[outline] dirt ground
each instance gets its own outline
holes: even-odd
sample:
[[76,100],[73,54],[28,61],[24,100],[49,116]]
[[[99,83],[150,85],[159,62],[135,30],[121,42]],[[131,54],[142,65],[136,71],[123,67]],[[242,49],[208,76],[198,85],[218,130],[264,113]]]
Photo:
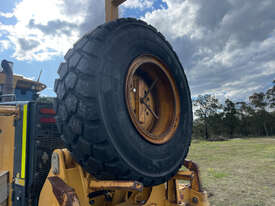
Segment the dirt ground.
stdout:
[[187,158],[199,164],[200,168],[203,187],[208,193],[211,206],[275,206],[275,137],[270,138],[261,138],[235,139],[227,141],[213,142],[199,141],[195,140],[192,142],[190,151]]

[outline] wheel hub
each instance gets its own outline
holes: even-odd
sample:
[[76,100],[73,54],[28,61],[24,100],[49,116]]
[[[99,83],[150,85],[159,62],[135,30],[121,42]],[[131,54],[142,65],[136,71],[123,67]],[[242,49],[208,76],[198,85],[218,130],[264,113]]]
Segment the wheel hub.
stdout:
[[133,123],[138,132],[148,141],[155,144],[162,144],[170,140],[178,127],[180,116],[180,101],[178,92],[175,81],[169,71],[169,69],[156,58],[152,56],[140,56],[133,61],[128,71],[126,79],[125,95],[128,112]]

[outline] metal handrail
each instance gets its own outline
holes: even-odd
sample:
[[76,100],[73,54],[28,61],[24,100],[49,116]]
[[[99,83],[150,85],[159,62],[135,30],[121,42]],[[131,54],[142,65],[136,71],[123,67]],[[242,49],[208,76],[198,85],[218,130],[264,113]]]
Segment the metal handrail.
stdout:
[[9,101],[16,101],[16,94],[3,94],[5,95],[0,95],[0,98],[7,97],[13,97],[13,99]]
[[3,94],[5,95],[0,95],[0,97],[5,97],[16,96],[16,94]]

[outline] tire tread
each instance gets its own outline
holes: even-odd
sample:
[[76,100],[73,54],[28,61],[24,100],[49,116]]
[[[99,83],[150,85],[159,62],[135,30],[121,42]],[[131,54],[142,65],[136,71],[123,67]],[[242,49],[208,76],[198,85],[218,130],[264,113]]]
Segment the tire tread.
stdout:
[[[144,183],[145,186],[158,185],[171,178],[178,171],[175,171],[162,179],[153,178],[147,178],[139,174],[134,170],[127,166],[117,152],[104,135],[96,136],[101,130],[103,124],[98,113],[98,109],[96,92],[96,75],[101,58],[94,52],[99,47],[106,44],[106,36],[111,32],[127,24],[136,24],[152,31],[161,38],[165,42],[178,58],[171,46],[162,34],[158,32],[155,28],[143,21],[130,18],[126,18],[103,24],[91,32],[85,35],[73,45],[75,46],[67,52],[64,58],[65,62],[60,65],[58,72],[60,78],[55,81],[54,89],[57,94],[56,104],[57,116],[57,124],[63,137],[65,144],[71,151],[74,158],[89,172],[99,179],[132,180],[138,180]],[[187,148],[186,155],[191,141],[184,147]],[[83,112],[90,113],[85,116]],[[82,105],[90,105],[85,107]],[[87,139],[89,136],[89,142]]]

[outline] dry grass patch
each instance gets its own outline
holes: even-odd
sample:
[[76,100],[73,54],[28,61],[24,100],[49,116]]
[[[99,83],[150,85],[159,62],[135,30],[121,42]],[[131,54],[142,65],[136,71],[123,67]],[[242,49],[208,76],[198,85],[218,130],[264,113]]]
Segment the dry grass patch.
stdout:
[[193,141],[188,157],[188,158],[199,164],[201,172],[201,176],[204,189],[209,193],[209,198],[211,205],[222,206],[275,206],[275,137],[272,138],[261,138],[235,139],[227,141],[219,142]]

